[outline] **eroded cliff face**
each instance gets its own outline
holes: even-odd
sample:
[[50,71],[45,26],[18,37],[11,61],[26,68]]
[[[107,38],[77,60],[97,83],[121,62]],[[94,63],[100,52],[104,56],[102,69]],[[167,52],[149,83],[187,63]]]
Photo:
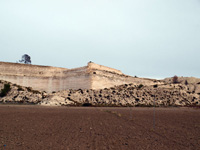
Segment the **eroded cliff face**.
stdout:
[[14,63],[10,63],[0,62],[0,79],[8,81],[22,86],[31,87],[36,90],[51,92],[54,91],[58,91],[68,89],[80,89],[78,88],[86,89],[90,89],[91,87],[91,78],[89,73],[88,72],[88,67],[84,67],[72,69],[58,68],[57,67],[41,66],[24,64]]
[[46,105],[81,105],[85,103],[89,103],[96,106],[100,105],[127,106],[129,105],[134,106],[139,106],[143,105],[148,106],[152,106],[155,99],[155,105],[162,106],[176,106],[199,105],[200,85],[200,79],[196,78],[191,78],[179,77],[179,84],[172,84],[172,78],[168,78],[164,80],[160,80],[141,78],[137,78],[125,75],[121,71],[111,68],[90,62],[87,66],[73,69],[69,69],[53,67],[32,65],[13,63],[8,63],[0,62],[0,80],[6,80],[1,82],[0,89],[2,89],[5,81],[9,81],[12,86],[11,90],[6,97],[0,97],[0,101],[4,103],[14,102],[19,103],[30,103]]
[[19,85],[24,86],[31,87],[36,90],[41,90],[50,92],[55,89],[57,89],[59,85],[58,82],[59,82],[58,77],[62,76],[62,72],[68,69],[63,68],[59,68],[47,66],[40,66],[36,65],[24,64],[14,63],[0,62],[0,78],[1,80],[5,80]]
[[14,63],[10,63],[0,62],[0,79],[8,81],[22,86],[31,87],[36,90],[45,91],[49,93],[54,91],[58,91],[70,89],[100,89],[112,87],[117,85],[126,84],[132,83],[136,85],[142,84],[147,85],[151,85],[155,83],[160,84],[158,81],[149,79],[137,78],[125,75],[121,71],[111,68],[93,63],[88,63],[88,65],[83,67],[71,69],[59,68],[55,67],[43,66],[33,65]]
[[158,80],[150,79],[140,78],[128,76],[124,74],[117,74],[113,72],[109,72],[106,70],[91,69],[93,73],[92,76],[92,89],[100,89],[113,87],[118,85],[127,84],[140,85],[140,84],[147,85],[162,84],[163,82]]

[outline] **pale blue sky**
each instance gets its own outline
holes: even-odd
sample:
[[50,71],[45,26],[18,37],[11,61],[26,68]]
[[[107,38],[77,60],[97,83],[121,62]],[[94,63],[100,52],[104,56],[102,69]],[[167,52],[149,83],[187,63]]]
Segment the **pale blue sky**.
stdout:
[[23,54],[30,54],[33,64],[72,68],[84,66],[90,61],[103,65],[115,68],[120,70],[124,73],[132,76],[136,75],[140,77],[161,78],[170,77],[174,75],[183,76],[191,76],[200,77],[200,5],[200,0],[0,0],[0,61],[15,62],[20,59]]

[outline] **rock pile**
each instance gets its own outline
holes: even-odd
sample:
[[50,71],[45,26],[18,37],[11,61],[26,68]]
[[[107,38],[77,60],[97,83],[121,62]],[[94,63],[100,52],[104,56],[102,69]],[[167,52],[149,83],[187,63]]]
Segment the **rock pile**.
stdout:
[[11,83],[6,81],[1,81],[0,79],[0,94],[4,88],[5,85],[9,85],[10,89],[7,94],[6,96],[0,96],[0,103],[16,103],[21,104],[19,103],[28,104],[36,104],[43,100],[46,96],[47,95],[46,92],[42,92],[34,90],[30,87],[24,87],[14,84]]
[[68,90],[47,94],[46,92],[36,91],[28,87],[23,87],[4,81],[0,81],[0,90],[3,89],[5,84],[10,84],[11,89],[6,96],[0,98],[0,103],[15,103],[32,104],[36,104],[48,106],[81,106],[83,105],[87,106],[91,105],[96,106],[155,106],[200,106],[200,93],[196,92],[189,87],[192,85],[188,84],[186,85],[181,83],[177,84],[167,83],[144,86],[142,84],[138,85],[131,84],[127,84],[106,89],[97,90],[90,90],[92,89],[85,90],[81,89],[77,90]]
[[[70,90],[54,93],[54,95],[65,97],[67,101],[72,101],[75,105],[86,104],[88,103],[95,106],[155,106],[169,106],[183,106],[196,105],[200,105],[200,96],[187,90],[187,86],[180,84],[168,84],[148,86],[137,85],[129,84],[124,84],[126,85],[117,86],[112,88],[99,90],[81,90],[83,89],[75,90]],[[65,106],[65,103],[60,104]]]

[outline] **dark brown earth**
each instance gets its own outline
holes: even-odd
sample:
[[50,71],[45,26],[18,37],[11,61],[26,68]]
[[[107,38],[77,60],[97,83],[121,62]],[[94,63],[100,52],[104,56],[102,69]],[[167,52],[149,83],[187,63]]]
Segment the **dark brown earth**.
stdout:
[[200,141],[200,109],[186,108],[155,108],[155,129],[154,126],[154,108],[111,108],[93,107],[89,108],[77,107],[51,107],[29,106],[0,105],[0,150],[4,149],[9,150],[28,150],[26,149],[37,150],[47,149],[56,150],[103,150],[107,150],[111,149],[116,150],[133,150],[137,149],[140,150],[144,149],[159,150],[194,150],[199,149]]

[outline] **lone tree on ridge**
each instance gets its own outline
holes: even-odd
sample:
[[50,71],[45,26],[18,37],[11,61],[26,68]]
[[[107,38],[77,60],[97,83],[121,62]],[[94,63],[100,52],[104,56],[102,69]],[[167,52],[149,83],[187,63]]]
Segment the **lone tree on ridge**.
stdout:
[[20,63],[29,64],[31,64],[31,57],[27,54],[25,54],[23,55],[21,60],[19,60]]

